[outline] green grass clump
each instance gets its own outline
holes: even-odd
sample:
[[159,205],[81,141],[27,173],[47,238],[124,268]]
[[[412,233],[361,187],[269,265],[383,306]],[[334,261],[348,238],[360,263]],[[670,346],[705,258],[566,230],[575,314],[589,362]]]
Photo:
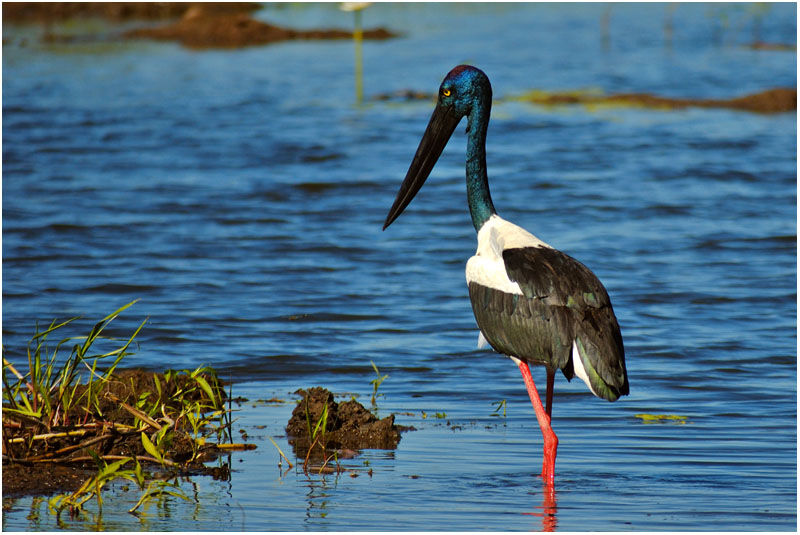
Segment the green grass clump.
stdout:
[[[75,492],[56,495],[48,501],[50,511],[58,516],[66,509],[72,517],[84,514],[86,502],[96,499],[98,516],[102,513],[102,490],[112,481],[125,480],[135,483],[141,492],[140,498],[130,512],[136,514],[142,505],[166,496],[188,499],[177,486],[177,477],[189,469],[202,471],[203,463],[214,458],[219,450],[248,449],[245,445],[231,443],[230,401],[212,367],[200,366],[193,370],[167,371],[162,374],[121,368],[124,358],[132,354],[136,338],[148,320],[142,321],[130,336],[118,339],[105,335],[109,324],[132,305],[134,300],[97,322],[86,336],[62,336],[63,330],[78,318],[52,322],[42,331],[38,326],[27,347],[28,371],[22,374],[3,356],[3,470],[25,469],[46,471],[54,464],[94,466],[96,470]],[[142,464],[150,465],[157,473],[145,472]]]
[[[35,333],[28,343],[27,352],[29,371],[24,377],[3,357],[3,389],[4,412],[41,426],[50,432],[54,426],[69,426],[74,418],[89,414],[99,406],[97,394],[103,381],[107,381],[123,358],[130,353],[129,348],[147,320],[143,321],[135,331],[121,346],[109,351],[93,353],[92,346],[99,340],[103,339],[103,331],[120,313],[135,303],[134,300],[98,322],[87,336],[67,337],[58,342],[51,353],[48,349],[48,337],[79,318],[72,318],[60,323],[53,321],[46,330],[40,331],[37,324]],[[113,362],[102,372],[98,372],[98,365],[101,361],[112,358]],[[57,362],[65,347],[71,347],[69,357],[62,363]],[[16,378],[16,382],[9,381],[6,371],[11,371]],[[82,383],[80,372],[88,371],[86,382]]]

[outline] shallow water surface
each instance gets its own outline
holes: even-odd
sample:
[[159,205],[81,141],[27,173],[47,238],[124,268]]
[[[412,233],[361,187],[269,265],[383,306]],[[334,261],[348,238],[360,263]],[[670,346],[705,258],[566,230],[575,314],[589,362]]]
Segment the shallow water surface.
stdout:
[[[464,264],[476,246],[464,192],[464,135],[460,126],[415,203],[384,233],[380,229],[431,112],[431,102],[353,102],[352,43],[307,41],[225,51],[189,51],[177,45],[137,41],[46,45],[36,42],[34,28],[4,28],[3,77],[3,343],[6,358],[25,367],[25,345],[36,323],[83,314],[83,328],[135,298],[141,300],[116,321],[114,333],[124,335],[149,316],[138,350],[127,364],[160,370],[210,364],[235,383],[234,393],[250,400],[239,408],[237,422],[259,449],[230,455],[231,480],[193,479],[182,484],[192,501],[166,500],[138,520],[125,512],[138,497],[117,487],[106,501],[102,521],[66,521],[67,529],[174,530],[795,530],[796,520],[796,113],[762,115],[723,110],[691,109],[671,112],[624,108],[538,107],[512,99],[530,90],[601,89],[607,92],[649,92],[672,97],[725,98],[796,83],[796,53],[746,48],[758,17],[763,40],[795,43],[795,8],[792,4],[748,5],[404,5],[380,4],[364,12],[365,26],[386,25],[404,37],[364,45],[366,96],[408,89],[433,93],[448,70],[462,61],[482,67],[493,81],[495,101],[488,139],[488,164],[494,202],[500,214],[585,263],[601,278],[611,295],[624,338],[632,394],[613,404],[593,398],[582,383],[557,377],[553,421],[559,440],[555,502],[545,501],[541,479],[541,436],[517,368],[504,357],[476,348],[477,334],[464,280]],[[290,454],[284,431],[298,388],[320,385],[368,405],[374,374],[370,360],[389,378],[381,384],[378,411],[418,430],[405,433],[396,451],[367,450],[341,463],[348,471],[337,476],[287,471],[269,437]],[[349,26],[353,18],[330,5],[270,7],[258,16],[296,27]],[[4,504],[4,530],[57,530],[44,502],[27,498]],[[678,415],[653,424],[643,415]],[[506,399],[506,415],[492,413]]]

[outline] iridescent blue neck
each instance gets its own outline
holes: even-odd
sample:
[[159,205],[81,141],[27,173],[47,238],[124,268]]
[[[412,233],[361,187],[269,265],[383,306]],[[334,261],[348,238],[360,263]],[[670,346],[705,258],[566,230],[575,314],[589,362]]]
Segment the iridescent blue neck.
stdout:
[[468,116],[468,137],[466,159],[466,176],[468,200],[471,217],[474,226],[477,232],[489,218],[496,212],[492,202],[488,184],[485,143],[491,104],[491,95],[489,98],[474,104]]

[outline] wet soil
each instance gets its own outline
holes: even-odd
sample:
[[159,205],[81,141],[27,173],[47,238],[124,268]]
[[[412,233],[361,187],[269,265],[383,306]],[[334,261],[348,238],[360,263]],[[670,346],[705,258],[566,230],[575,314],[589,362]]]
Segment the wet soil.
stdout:
[[4,463],[2,473],[2,492],[4,498],[15,498],[27,495],[38,495],[47,496],[60,493],[73,492],[79,488],[85,481],[97,471],[89,468],[84,465],[62,465],[56,464],[46,465],[42,464],[34,465],[8,464]]
[[[302,397],[288,423],[286,429],[288,440],[298,458],[305,458],[311,449],[310,457],[326,456],[338,450],[385,449],[396,449],[401,438],[401,433],[415,428],[394,424],[394,415],[379,419],[357,401],[353,400],[337,403],[332,393],[320,386],[294,392]],[[327,406],[327,417],[322,417]],[[317,424],[322,421],[326,424],[320,424],[316,433]]]
[[[173,24],[155,28],[142,28],[127,32],[125,36],[131,38],[145,38],[168,41],[176,41],[189,48],[236,48],[257,45],[263,45],[290,40],[332,40],[353,38],[353,31],[338,29],[322,29],[298,30],[280,27],[256,20],[246,14],[232,14],[209,12],[202,6],[194,6],[185,13],[180,20]],[[392,38],[397,36],[384,28],[363,31],[363,39],[380,40]]]
[[[99,404],[88,413],[82,408],[76,408],[67,419],[68,424],[48,429],[38,422],[10,413],[3,413],[3,443],[2,488],[3,496],[11,498],[26,495],[46,495],[77,490],[86,479],[96,474],[97,466],[91,455],[149,457],[143,446],[140,430],[129,430],[124,426],[134,426],[136,417],[131,410],[143,396],[156,396],[156,377],[160,384],[166,415],[179,408],[169,401],[180,387],[188,391],[184,399],[190,402],[202,400],[206,394],[189,383],[188,375],[178,375],[169,380],[162,373],[133,369],[116,372],[112,380],[103,385],[98,397]],[[219,477],[219,468],[206,467],[203,463],[213,460],[221,451],[212,443],[201,447],[195,459],[188,463],[194,453],[192,441],[176,422],[174,437],[164,454],[175,464],[169,468],[180,474],[187,475],[205,474]],[[225,398],[221,385],[217,385],[215,395]],[[86,386],[80,386],[75,394],[79,395]],[[155,462],[151,466],[161,469]],[[154,419],[160,419],[160,415],[154,415]]]

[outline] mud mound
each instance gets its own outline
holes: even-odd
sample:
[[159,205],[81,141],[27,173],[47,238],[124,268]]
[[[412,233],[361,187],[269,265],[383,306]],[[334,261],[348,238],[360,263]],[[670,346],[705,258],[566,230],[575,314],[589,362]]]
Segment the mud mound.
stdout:
[[[414,428],[395,425],[393,414],[380,420],[356,401],[336,402],[332,393],[321,387],[316,387],[295,392],[303,397],[294,410],[286,428],[289,441],[298,457],[305,457],[311,447],[313,456],[325,454],[325,450],[346,449],[395,449],[400,441],[401,432]],[[321,423],[315,435],[314,430],[322,418],[326,406],[327,416],[325,427]]]
[[[176,411],[180,411],[180,405],[173,398],[176,392],[186,390],[187,392],[182,398],[187,401],[201,401],[207,396],[197,387],[187,375],[173,375],[169,381],[162,373],[132,368],[115,371],[111,380],[102,384],[97,399],[96,412],[107,421],[130,425],[135,425],[136,417],[122,405],[135,406],[142,395],[156,396],[157,388],[155,383],[158,382],[165,405],[165,409]],[[204,376],[213,386],[214,394],[223,400],[227,399],[226,393],[222,387],[223,382],[211,381],[208,377]],[[73,421],[79,421],[83,414],[83,407],[76,406]],[[76,396],[80,396],[86,389],[87,385],[79,385],[76,391]]]
[[[193,4],[181,2],[8,2],[3,4],[3,21],[8,22],[48,22],[78,18],[98,17],[117,22],[131,20],[152,20],[178,18],[191,8]],[[244,2],[212,2],[203,4],[203,9],[222,13],[243,12],[252,12],[261,8],[261,4]]]
[[696,99],[663,97],[646,93],[628,93],[608,95],[596,95],[577,93],[561,93],[547,94],[536,92],[523,96],[522,100],[545,105],[569,105],[573,104],[635,106],[650,108],[670,110],[692,107],[737,109],[747,111],[763,113],[775,113],[793,111],[797,109],[797,88],[774,88],[757,93],[731,99]]
[[[315,39],[319,40],[332,39],[350,39],[354,34],[350,31],[335,29],[298,30],[280,27],[256,20],[246,14],[210,12],[201,6],[194,6],[186,12],[178,22],[163,27],[138,29],[125,33],[126,38],[148,38],[158,40],[177,41],[190,48],[236,48],[255,45],[261,45],[290,40]],[[364,39],[388,39],[396,36],[384,28],[379,28],[372,30],[364,30],[363,35]]]
[[723,106],[727,103],[731,108],[767,113],[775,113],[780,112],[793,111],[797,109],[797,90],[788,88],[775,88],[755,94],[745,96],[727,101],[721,101]]

